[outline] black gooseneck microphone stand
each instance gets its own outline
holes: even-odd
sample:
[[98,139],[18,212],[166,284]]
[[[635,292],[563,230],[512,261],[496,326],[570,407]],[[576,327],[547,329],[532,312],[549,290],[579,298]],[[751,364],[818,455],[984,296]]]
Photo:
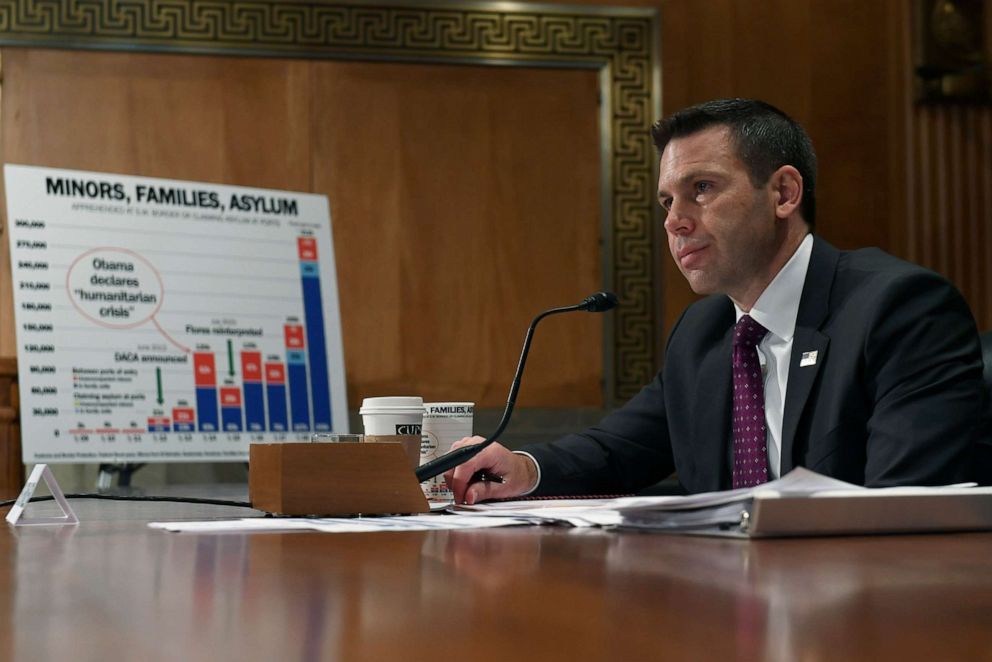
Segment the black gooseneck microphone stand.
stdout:
[[599,292],[584,299],[580,304],[546,310],[535,317],[528,328],[516,372],[510,390],[505,410],[496,430],[481,443],[462,447],[449,452],[417,468],[416,475],[419,482],[423,482],[441,474],[469,460],[499,438],[508,423],[512,413],[535,328],[542,319],[551,315],[576,311],[605,312],[615,307],[618,302],[617,296],[610,292]]

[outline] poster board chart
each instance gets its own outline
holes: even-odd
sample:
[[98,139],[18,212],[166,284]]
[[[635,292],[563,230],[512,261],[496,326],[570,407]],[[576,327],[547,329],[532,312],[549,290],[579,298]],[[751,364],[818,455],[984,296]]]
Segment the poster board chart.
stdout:
[[328,201],[323,195],[7,164],[5,170],[21,396],[23,459],[26,463],[200,461],[247,461],[249,442],[307,441],[313,432],[347,432],[347,406],[335,264]]

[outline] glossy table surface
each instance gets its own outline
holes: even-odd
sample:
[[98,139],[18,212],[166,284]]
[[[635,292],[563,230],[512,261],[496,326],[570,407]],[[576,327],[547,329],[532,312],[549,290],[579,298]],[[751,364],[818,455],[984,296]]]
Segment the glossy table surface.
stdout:
[[748,541],[543,527],[369,534],[273,533],[202,535],[168,533],[146,527],[148,521],[242,517],[257,512],[222,506],[73,500],[80,522],[77,526],[8,528],[0,536],[0,659],[7,660],[599,660],[691,659],[786,660],[992,659],[992,533]]

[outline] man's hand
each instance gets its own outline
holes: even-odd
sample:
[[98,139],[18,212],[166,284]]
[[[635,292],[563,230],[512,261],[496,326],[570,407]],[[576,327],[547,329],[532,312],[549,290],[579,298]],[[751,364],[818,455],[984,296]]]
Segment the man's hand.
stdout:
[[[444,479],[454,495],[454,503],[474,504],[483,500],[513,497],[531,490],[537,482],[537,468],[531,459],[524,455],[515,454],[500,444],[493,443],[467,462],[444,474]],[[480,470],[502,477],[503,482],[485,481],[469,483],[473,475]],[[479,436],[465,438],[452,444],[452,450],[468,445],[483,443],[484,438]]]

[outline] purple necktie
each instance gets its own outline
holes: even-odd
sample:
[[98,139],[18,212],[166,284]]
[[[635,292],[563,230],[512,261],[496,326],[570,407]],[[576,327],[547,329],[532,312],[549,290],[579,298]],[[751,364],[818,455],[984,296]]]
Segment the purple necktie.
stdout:
[[756,346],[768,331],[749,316],[744,314],[735,326],[733,346],[733,468],[732,485],[734,489],[758,485],[768,481],[768,468],[763,379]]

